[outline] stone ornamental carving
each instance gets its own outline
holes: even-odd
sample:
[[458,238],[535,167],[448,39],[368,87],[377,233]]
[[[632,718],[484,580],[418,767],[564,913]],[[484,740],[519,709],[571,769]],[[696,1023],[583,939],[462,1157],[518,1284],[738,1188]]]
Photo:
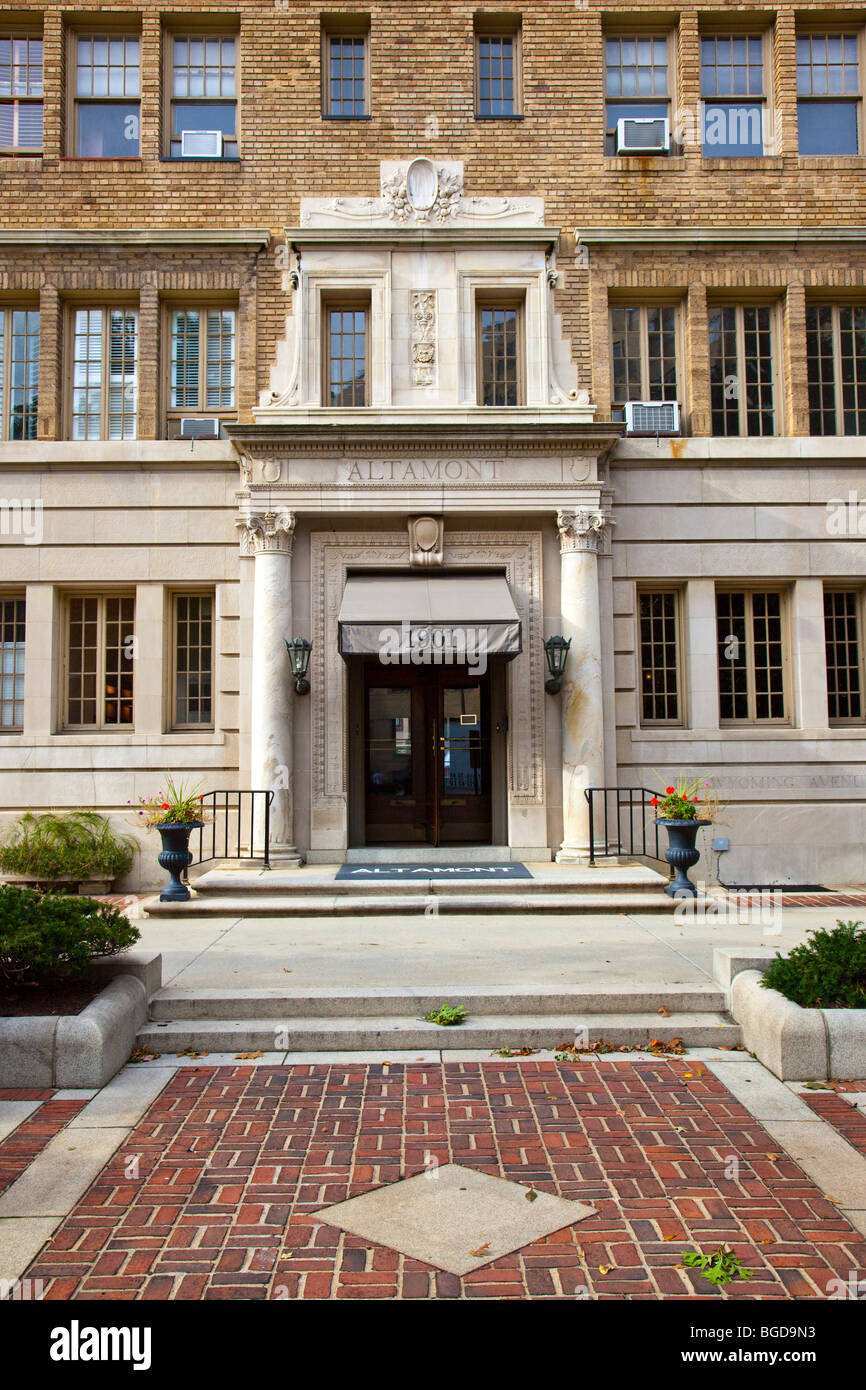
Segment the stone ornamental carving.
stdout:
[[463,172],[443,165],[437,166],[424,156],[411,161],[405,169],[399,168],[381,180],[381,193],[386,217],[402,223],[425,223],[432,220],[445,224],[458,213],[463,193]]
[[241,554],[245,556],[273,553],[292,554],[295,525],[295,516],[290,510],[280,509],[256,513],[251,513],[238,520],[237,524],[239,535]]
[[409,538],[410,566],[417,568],[442,567],[444,560],[444,521],[442,517],[424,516],[409,518]]
[[413,291],[411,295],[411,352],[413,385],[428,386],[435,384],[436,348],[436,291]]
[[560,538],[561,553],[572,551],[588,551],[597,552],[600,548],[605,529],[611,522],[601,510],[585,509],[561,510],[557,512],[557,522]]

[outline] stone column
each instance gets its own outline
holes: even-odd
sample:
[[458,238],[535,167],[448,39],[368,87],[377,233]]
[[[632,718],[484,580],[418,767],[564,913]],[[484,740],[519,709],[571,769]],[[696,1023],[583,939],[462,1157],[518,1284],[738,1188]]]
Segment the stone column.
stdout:
[[[297,867],[302,862],[293,843],[293,776],[292,733],[294,692],[285,641],[292,638],[291,566],[295,518],[289,510],[281,509],[248,514],[239,521],[242,554],[255,556],[254,588],[250,770],[252,790],[273,790],[270,817],[270,841],[271,863],[283,867]],[[256,822],[257,840],[263,833],[264,813],[261,807]]]
[[588,805],[583,791],[588,787],[604,785],[604,723],[598,567],[598,549],[607,518],[598,510],[558,511],[557,517],[561,549],[561,611],[563,636],[572,639],[561,690],[563,789],[563,841],[555,860],[561,863],[586,862],[589,849]]

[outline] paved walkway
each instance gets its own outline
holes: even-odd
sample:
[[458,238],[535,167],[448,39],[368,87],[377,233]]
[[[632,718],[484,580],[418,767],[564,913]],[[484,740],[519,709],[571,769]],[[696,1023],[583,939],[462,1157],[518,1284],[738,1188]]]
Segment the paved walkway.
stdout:
[[[0,1276],[41,1280],[47,1299],[624,1299],[824,1299],[854,1272],[866,1279],[866,1160],[820,1116],[839,1095],[806,1091],[807,1104],[743,1054],[702,1053],[679,1059],[586,1058],[562,1063],[524,1059],[432,1063],[265,1065],[128,1067],[101,1093],[41,1095],[30,1118],[0,1144],[0,1169],[8,1146],[53,1128],[64,1104],[71,1118],[0,1199]],[[597,1214],[459,1277],[314,1219],[318,1210],[449,1161],[591,1205]],[[716,1288],[682,1265],[682,1251],[709,1251],[729,1244],[752,1278]]]

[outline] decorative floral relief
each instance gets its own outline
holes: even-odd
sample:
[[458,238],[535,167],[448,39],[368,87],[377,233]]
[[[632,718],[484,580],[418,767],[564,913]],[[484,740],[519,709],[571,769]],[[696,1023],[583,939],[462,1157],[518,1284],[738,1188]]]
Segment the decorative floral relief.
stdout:
[[411,349],[413,380],[413,385],[428,386],[435,384],[436,348],[436,291],[411,291]]

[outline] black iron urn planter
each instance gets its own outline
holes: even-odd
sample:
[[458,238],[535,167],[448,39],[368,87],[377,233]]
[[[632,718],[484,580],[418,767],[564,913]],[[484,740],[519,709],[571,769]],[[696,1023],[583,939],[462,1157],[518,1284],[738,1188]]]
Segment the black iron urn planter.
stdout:
[[665,858],[678,875],[666,887],[665,892],[671,897],[697,897],[697,890],[688,877],[687,870],[697,863],[700,857],[700,852],[696,847],[697,829],[713,823],[705,819],[673,819],[660,817],[655,820],[656,826],[664,826],[668,831],[669,845],[665,852]]
[[160,824],[156,827],[161,835],[162,849],[158,856],[158,863],[170,874],[170,882],[160,894],[160,901],[188,901],[191,897],[188,887],[181,881],[180,874],[188,868],[193,856],[189,849],[189,840],[191,832],[204,824],[201,820],[197,821]]

